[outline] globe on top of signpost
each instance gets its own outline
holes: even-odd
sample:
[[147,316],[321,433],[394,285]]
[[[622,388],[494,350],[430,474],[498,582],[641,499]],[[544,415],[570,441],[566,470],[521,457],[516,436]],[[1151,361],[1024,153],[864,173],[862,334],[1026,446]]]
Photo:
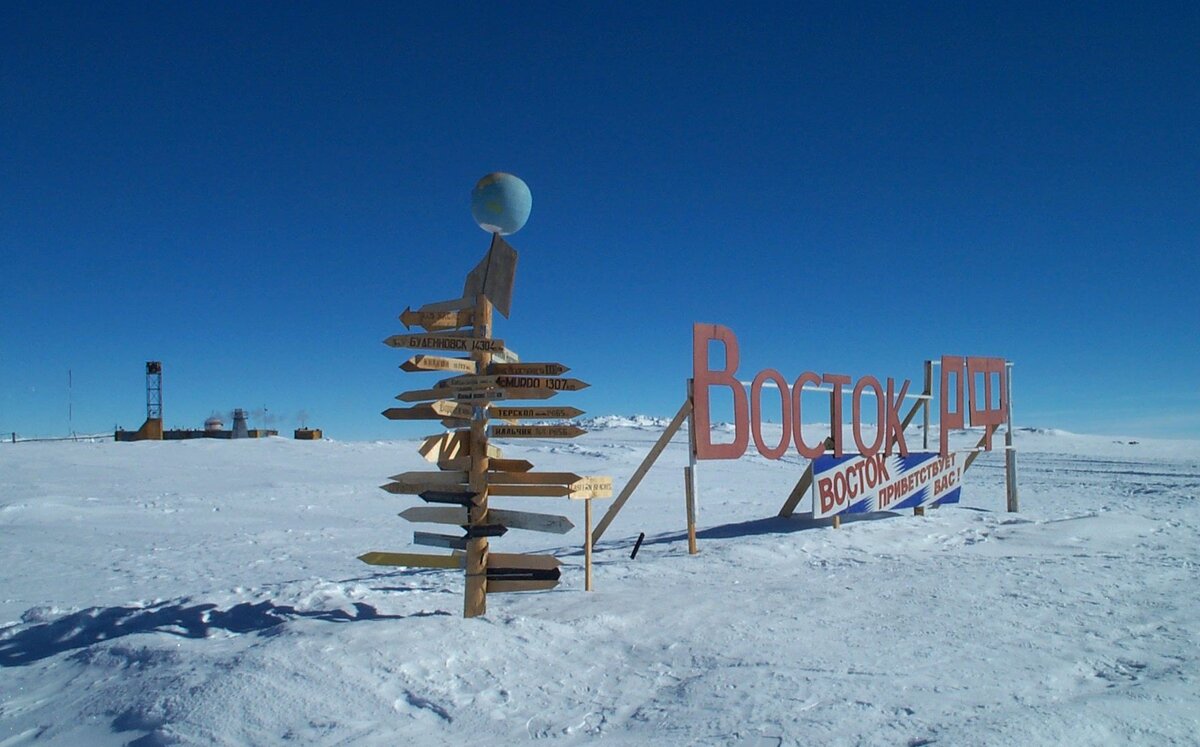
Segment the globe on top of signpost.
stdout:
[[529,188],[521,179],[511,174],[500,172],[495,172],[482,177],[471,192],[471,209],[473,217],[479,226],[487,232],[505,235],[513,234],[524,226],[531,212],[532,198]]

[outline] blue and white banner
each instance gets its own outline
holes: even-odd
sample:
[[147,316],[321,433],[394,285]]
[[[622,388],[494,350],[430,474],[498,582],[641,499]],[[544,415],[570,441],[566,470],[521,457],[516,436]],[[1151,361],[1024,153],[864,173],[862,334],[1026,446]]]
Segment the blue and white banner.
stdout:
[[842,513],[865,513],[913,508],[932,504],[957,503],[960,498],[964,459],[953,452],[944,457],[934,452],[921,452],[905,456],[878,454],[865,458],[857,454],[848,454],[841,457],[822,456],[813,461],[813,518],[822,518]]

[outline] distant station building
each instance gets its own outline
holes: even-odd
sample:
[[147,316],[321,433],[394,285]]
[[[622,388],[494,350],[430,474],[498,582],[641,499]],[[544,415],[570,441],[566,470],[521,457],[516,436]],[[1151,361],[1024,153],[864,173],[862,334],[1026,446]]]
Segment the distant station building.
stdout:
[[306,427],[302,427],[294,431],[294,439],[299,440],[321,440],[323,437],[323,433],[321,429],[310,429]]

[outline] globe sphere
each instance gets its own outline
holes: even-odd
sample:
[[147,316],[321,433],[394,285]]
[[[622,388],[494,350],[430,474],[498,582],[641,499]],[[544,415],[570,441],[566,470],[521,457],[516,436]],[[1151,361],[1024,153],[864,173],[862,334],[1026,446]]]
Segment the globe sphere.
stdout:
[[482,177],[475,186],[471,195],[471,209],[473,217],[479,226],[486,232],[509,235],[521,229],[528,219],[532,206],[532,195],[527,185],[519,178],[511,174],[500,172],[495,172]]

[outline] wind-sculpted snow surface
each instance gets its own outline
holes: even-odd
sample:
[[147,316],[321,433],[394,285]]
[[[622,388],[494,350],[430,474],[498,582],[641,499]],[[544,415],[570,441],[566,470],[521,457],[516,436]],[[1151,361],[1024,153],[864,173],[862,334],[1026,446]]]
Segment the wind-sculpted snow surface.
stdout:
[[[601,737],[609,744],[779,744],[978,745],[1193,744],[1200,741],[1200,595],[1195,594],[1200,545],[1200,444],[1021,430],[1017,435],[1022,513],[1005,514],[1001,454],[984,455],[967,474],[961,506],[847,521],[839,531],[802,518],[773,518],[804,466],[798,458],[774,462],[755,457],[700,464],[700,556],[686,553],[681,468],[687,461],[683,436],[670,447],[598,546],[595,594],[582,590],[582,505],[556,499],[509,499],[501,507],[569,514],[577,527],[567,536],[509,532],[505,551],[551,551],[564,561],[564,584],[552,593],[494,595],[486,619],[461,618],[462,572],[367,567],[354,558],[365,549],[408,550],[413,528],[395,514],[416,502],[377,489],[388,473],[425,467],[410,443],[292,442],[284,439],[116,444],[0,444],[0,745],[335,744],[397,745],[516,744],[539,738],[572,745]],[[612,417],[572,444],[531,440],[501,444],[510,458],[534,457],[540,469],[611,473],[622,486],[659,434],[664,421]],[[647,541],[631,562],[630,547],[643,530]],[[955,442],[972,445],[978,434],[957,433]]]

